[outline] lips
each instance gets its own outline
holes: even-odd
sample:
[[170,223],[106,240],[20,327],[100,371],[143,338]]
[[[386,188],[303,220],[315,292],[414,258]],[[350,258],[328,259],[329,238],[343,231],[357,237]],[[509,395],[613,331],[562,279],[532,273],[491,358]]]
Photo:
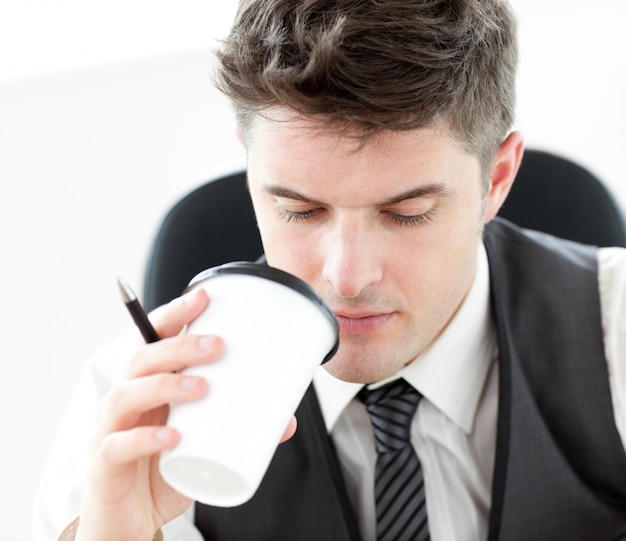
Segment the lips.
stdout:
[[379,331],[393,316],[393,312],[389,313],[355,315],[351,314],[349,315],[338,312],[336,315],[339,325],[341,333],[354,334],[367,334]]

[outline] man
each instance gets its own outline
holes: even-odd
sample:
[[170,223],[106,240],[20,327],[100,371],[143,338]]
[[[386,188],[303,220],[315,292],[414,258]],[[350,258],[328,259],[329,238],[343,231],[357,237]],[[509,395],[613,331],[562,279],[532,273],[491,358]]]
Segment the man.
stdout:
[[[290,427],[258,494],[243,507],[223,510],[197,506],[168,487],[157,472],[158,452],[176,446],[180,435],[165,425],[168,403],[196,400],[210,391],[210,383],[177,373],[184,367],[218,360],[224,345],[219,337],[178,335],[210,302],[201,292],[175,300],[150,316],[163,340],[115,357],[107,350],[92,363],[63,430],[38,501],[54,493],[63,503],[62,520],[40,503],[36,517],[51,531],[78,514],[78,539],[151,539],[163,529],[167,539],[382,539],[377,447],[363,388],[388,390],[390,382],[406,380],[422,397],[410,423],[413,475],[399,475],[402,480],[424,479],[390,521],[394,539],[474,540],[483,539],[616,539],[626,536],[626,423],[624,419],[626,348],[626,254],[620,249],[597,250],[522,231],[494,219],[514,180],[523,150],[522,135],[512,130],[516,57],[515,28],[508,6],[502,0],[243,0],[232,31],[219,54],[218,85],[235,104],[241,140],[247,149],[249,186],[268,263],[298,276],[317,289],[338,317],[341,334],[339,352],[320,371],[297,413],[300,428]],[[60,469],[74,460],[75,434],[92,422],[88,405],[101,396],[84,481],[79,467]],[[419,508],[406,519],[397,518],[418,499]],[[54,483],[54,468],[64,472],[65,482]]]

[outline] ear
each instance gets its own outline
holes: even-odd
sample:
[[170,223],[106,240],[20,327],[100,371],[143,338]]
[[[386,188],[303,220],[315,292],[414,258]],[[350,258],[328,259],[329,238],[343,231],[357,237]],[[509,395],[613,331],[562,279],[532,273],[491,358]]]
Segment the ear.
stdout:
[[520,165],[524,149],[523,138],[520,132],[513,131],[505,140],[498,149],[492,164],[490,183],[490,187],[486,202],[485,223],[494,218],[497,213],[504,202],[511,188]]
[[245,145],[242,132],[239,123],[235,123],[234,129],[235,133],[235,135],[237,139],[241,145],[245,146]]

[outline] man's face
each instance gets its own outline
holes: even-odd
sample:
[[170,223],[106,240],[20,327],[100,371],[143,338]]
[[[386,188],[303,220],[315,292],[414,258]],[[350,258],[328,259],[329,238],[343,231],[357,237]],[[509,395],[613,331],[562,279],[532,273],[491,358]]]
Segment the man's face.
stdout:
[[310,284],[324,299],[337,316],[340,326],[340,349],[325,367],[342,380],[369,383],[390,376],[415,358],[441,333],[464,299],[474,278],[478,244],[481,240],[485,201],[478,159],[460,149],[443,128],[426,128],[408,132],[386,132],[360,145],[354,138],[335,134],[299,117],[286,115],[286,122],[256,118],[248,148],[248,175],[250,190],[268,263],[293,274]]

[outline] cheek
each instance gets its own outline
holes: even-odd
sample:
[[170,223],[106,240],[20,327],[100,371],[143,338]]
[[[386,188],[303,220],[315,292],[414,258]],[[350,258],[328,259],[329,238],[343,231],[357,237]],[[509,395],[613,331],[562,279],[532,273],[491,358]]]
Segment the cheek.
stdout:
[[306,282],[313,287],[316,288],[316,277],[321,274],[321,258],[319,254],[319,232],[314,228],[300,227],[296,224],[287,223],[277,215],[276,209],[266,199],[251,188],[252,199],[265,256],[269,265],[294,275]]
[[481,237],[479,225],[474,221],[459,231],[451,232],[445,252],[441,254],[437,272],[438,287],[441,298],[442,304],[448,304],[453,311],[465,296],[471,285],[475,274],[478,243]]
[[406,292],[410,303],[420,312],[426,308],[430,311],[437,312],[439,308],[444,311],[449,311],[466,293],[472,281],[475,272],[477,247],[481,237],[479,223],[475,215],[473,220],[464,224],[459,223],[431,230],[432,234],[396,249],[395,254],[402,253],[404,257],[397,257],[389,260],[388,272],[393,268],[393,275],[401,290]]
[[287,227],[281,223],[276,223],[270,220],[264,220],[261,215],[258,223],[265,254],[269,265],[292,274],[315,287],[316,276],[321,275],[321,268],[319,264],[320,258],[318,251],[319,242],[311,235],[303,235],[297,228]]

